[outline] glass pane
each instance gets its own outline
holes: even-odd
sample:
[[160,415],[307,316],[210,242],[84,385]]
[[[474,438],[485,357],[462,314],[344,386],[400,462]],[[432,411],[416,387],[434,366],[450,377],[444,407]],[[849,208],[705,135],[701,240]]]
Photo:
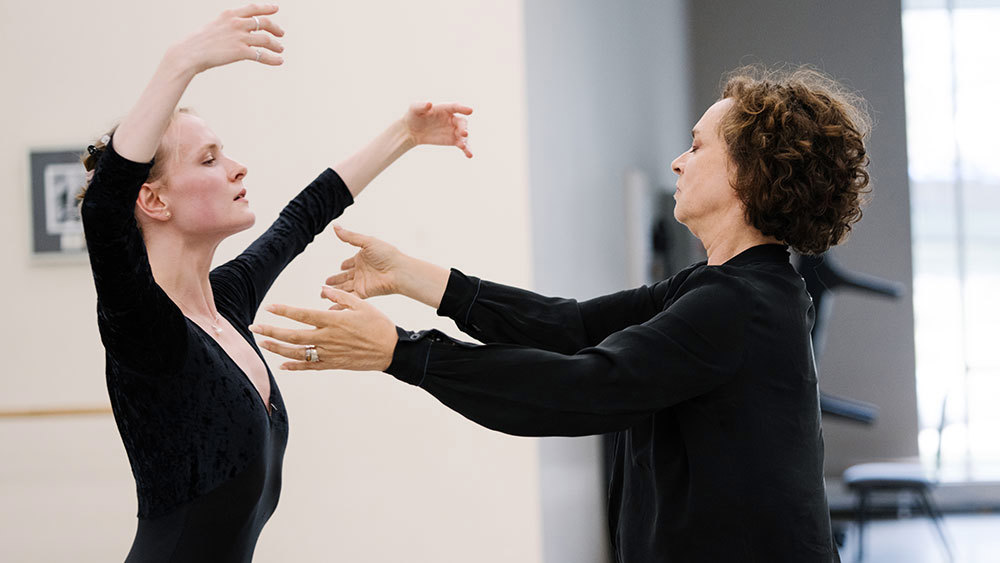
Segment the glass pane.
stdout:
[[[1000,244],[973,241],[968,249],[969,276],[965,284],[967,308],[966,316],[967,328],[967,340],[966,347],[967,361],[971,369],[1000,369],[1000,291]],[[1000,393],[993,398],[1000,401]]]
[[929,181],[950,181],[954,178],[956,145],[953,115],[953,94],[951,81],[942,79],[942,71],[950,74],[951,62],[951,37],[948,12],[944,10],[919,10],[904,13],[904,59],[909,169],[910,176],[916,180]]
[[[994,132],[1000,130],[1000,113],[992,110],[1000,82],[1000,0],[904,0],[903,24],[908,143],[912,220],[916,360],[921,456],[932,461],[938,450],[938,427],[943,424],[941,448],[944,465],[969,470],[1000,459],[1000,410],[996,405],[1000,395],[1000,157]],[[947,399],[947,414],[942,424],[942,407]]]
[[1000,9],[963,9],[954,11],[954,42],[956,73],[956,132],[958,140],[962,177],[967,181],[1000,181],[1000,161],[997,157],[996,131],[1000,124],[1000,114],[992,110],[1000,84],[1000,40],[997,35],[1000,24]]

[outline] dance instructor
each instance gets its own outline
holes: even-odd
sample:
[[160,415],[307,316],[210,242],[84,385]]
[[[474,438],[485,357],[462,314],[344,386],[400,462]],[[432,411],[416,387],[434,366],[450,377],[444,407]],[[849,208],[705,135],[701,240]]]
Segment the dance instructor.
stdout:
[[[809,336],[815,312],[803,281],[790,264],[788,248],[813,255],[841,242],[861,214],[860,205],[869,181],[864,140],[869,125],[861,102],[822,74],[805,68],[778,73],[744,68],[730,76],[719,99],[694,126],[692,147],[672,162],[677,181],[675,216],[704,244],[708,258],[659,283],[582,302],[548,297],[490,282],[414,259],[379,240],[339,229],[338,236],[361,249],[322,290],[336,310],[318,311],[275,305],[268,310],[317,327],[306,331],[254,325],[252,331],[290,343],[265,341],[261,347],[295,360],[283,368],[381,370],[425,390],[472,421],[501,432],[527,436],[574,436],[614,432],[608,508],[613,551],[618,562],[837,562],[823,479],[823,451],[816,373]],[[400,329],[362,298],[391,293],[403,294],[436,308],[484,346],[460,342],[436,330],[410,332]]]
[[355,155],[323,172],[288,204],[270,228],[236,258],[210,271],[215,249],[226,237],[252,227],[255,221],[244,184],[248,169],[226,155],[220,141],[199,117],[175,108],[190,81],[201,71],[243,60],[274,66],[282,64],[281,27],[270,17],[279,9],[272,5],[252,5],[229,11],[168,50],[137,104],[115,130],[90,149],[84,163],[92,174],[82,200],[82,218],[97,291],[98,324],[106,352],[108,389],[114,414],[136,480],[139,524],[127,562],[251,562],[256,540],[278,501],[289,422],[280,392],[247,327],[276,276],[387,166],[416,144],[456,145],[468,155],[464,106],[418,104]]

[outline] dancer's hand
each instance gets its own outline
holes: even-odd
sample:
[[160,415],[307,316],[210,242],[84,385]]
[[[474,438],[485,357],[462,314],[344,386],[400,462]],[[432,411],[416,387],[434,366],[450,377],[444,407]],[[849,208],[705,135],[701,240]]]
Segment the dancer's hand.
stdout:
[[468,123],[466,117],[472,113],[473,109],[464,105],[455,103],[437,104],[427,102],[412,104],[403,118],[403,122],[413,143],[417,145],[424,144],[450,146],[456,146],[469,158],[473,157],[468,144]]
[[152,159],[170,122],[172,115],[186,88],[195,75],[208,69],[241,60],[250,60],[273,66],[282,64],[283,58],[277,54],[284,50],[275,37],[284,36],[284,32],[269,16],[279,11],[275,5],[249,5],[241,8],[224,12],[213,21],[168,49],[152,78],[133,108],[117,129],[114,136],[114,148],[121,156],[136,162],[147,162]]
[[399,270],[403,262],[404,255],[395,247],[379,239],[353,232],[336,225],[334,229],[337,236],[343,241],[360,249],[354,256],[344,261],[341,265],[342,272],[327,278],[326,284],[334,288],[356,295],[362,299],[377,296],[398,293],[398,284]]
[[[295,361],[286,362],[280,366],[283,370],[324,370],[328,369],[369,370],[383,371],[390,366],[398,337],[393,322],[374,306],[348,293],[329,287],[324,287],[321,294],[334,303],[327,311],[297,308],[284,305],[271,305],[266,308],[269,312],[313,326],[305,329],[288,329],[259,324],[251,325],[250,330],[257,334],[274,339],[261,342],[260,347]],[[314,347],[319,361],[307,361],[306,346]]]
[[449,270],[431,263],[408,256],[389,244],[376,238],[349,231],[339,226],[334,226],[335,232],[340,239],[360,249],[356,255],[344,261],[341,266],[342,272],[327,278],[326,284],[336,289],[351,293],[363,299],[381,295],[400,294],[437,309],[440,305],[450,277]]
[[252,4],[233,10],[227,10],[201,29],[177,43],[166,54],[182,68],[196,74],[212,68],[243,60],[249,60],[272,66],[282,65],[283,57],[279,55],[284,49],[276,38],[284,36],[284,30],[269,17],[278,11],[278,5],[262,4]]
[[457,146],[468,158],[473,157],[468,145],[467,115],[471,114],[472,108],[458,104],[434,104],[427,102],[412,105],[402,118],[394,120],[387,129],[355,154],[340,162],[333,168],[341,178],[355,199],[375,177],[401,156],[417,145],[423,144],[449,146]]

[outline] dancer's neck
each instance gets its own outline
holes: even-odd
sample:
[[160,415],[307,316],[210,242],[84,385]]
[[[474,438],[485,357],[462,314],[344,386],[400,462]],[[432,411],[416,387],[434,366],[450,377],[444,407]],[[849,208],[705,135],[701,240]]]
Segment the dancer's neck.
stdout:
[[153,276],[157,283],[186,316],[195,320],[200,318],[215,323],[218,316],[209,280],[209,274],[215,251],[220,241],[196,241],[171,237],[149,237],[146,241],[147,251]]

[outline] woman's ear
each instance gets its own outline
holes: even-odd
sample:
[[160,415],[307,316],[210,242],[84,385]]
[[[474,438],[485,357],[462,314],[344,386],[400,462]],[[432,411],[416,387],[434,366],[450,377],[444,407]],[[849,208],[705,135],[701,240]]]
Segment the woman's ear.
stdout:
[[171,213],[168,207],[167,201],[162,197],[162,185],[158,182],[144,183],[141,188],[136,201],[136,206],[140,213],[153,220],[162,221],[168,221],[171,217]]

